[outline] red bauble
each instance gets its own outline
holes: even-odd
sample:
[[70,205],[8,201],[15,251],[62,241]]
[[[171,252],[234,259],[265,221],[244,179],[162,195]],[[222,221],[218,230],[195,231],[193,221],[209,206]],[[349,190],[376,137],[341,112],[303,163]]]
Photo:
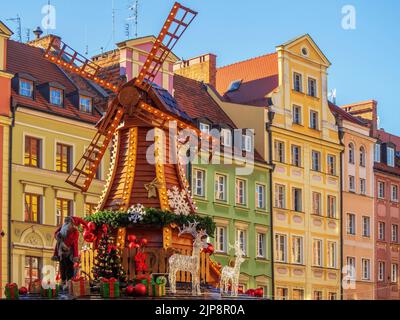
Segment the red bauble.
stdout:
[[132,249],[136,248],[136,244],[134,242],[130,242],[128,246],[130,248],[128,249]]
[[19,294],[22,295],[26,295],[28,293],[28,289],[26,287],[23,287],[19,288]]
[[263,289],[261,288],[259,288],[254,291],[254,296],[257,297],[263,297],[264,295]]
[[148,244],[148,240],[146,238],[142,238],[144,239],[141,239],[141,244],[142,246],[146,246]]
[[255,294],[255,290],[254,289],[250,289],[246,291],[246,295],[253,296],[254,298]]
[[83,234],[83,237],[86,242],[91,243],[95,240],[95,237],[93,233],[89,231],[85,231]]
[[238,288],[238,292],[239,294],[243,294],[244,293],[242,288]]
[[104,225],[103,223],[102,228],[103,233],[107,234],[108,232],[108,227],[105,223]]
[[128,242],[135,242],[137,238],[135,235],[129,235],[128,238]]
[[90,231],[92,232],[96,230],[97,226],[94,222],[89,222],[87,226]]
[[131,296],[133,296],[135,292],[135,287],[132,285],[128,285],[126,288],[126,295]]
[[77,261],[75,264],[74,262],[73,268],[75,269],[79,269],[80,265]]
[[140,244],[136,243],[135,246],[135,248],[140,248]]
[[213,254],[215,250],[213,245],[212,244],[208,244],[207,253],[209,253],[211,256]]
[[146,294],[147,289],[145,285],[141,283],[140,283],[135,286],[135,294],[138,296],[145,296]]

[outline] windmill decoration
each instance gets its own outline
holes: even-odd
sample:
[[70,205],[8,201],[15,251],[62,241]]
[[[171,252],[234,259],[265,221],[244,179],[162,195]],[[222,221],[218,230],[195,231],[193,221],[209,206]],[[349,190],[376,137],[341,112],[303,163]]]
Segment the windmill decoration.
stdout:
[[[176,149],[171,146],[168,137],[169,123],[175,120],[178,130],[188,129],[212,147],[216,142],[213,137],[200,132],[193,124],[190,118],[176,106],[172,106],[164,101],[153,82],[173,48],[196,16],[196,12],[178,3],[175,3],[137,77],[119,86],[114,80],[101,77],[101,68],[92,61],[83,57],[64,43],[56,43],[60,39],[53,39],[43,56],[68,71],[73,72],[103,87],[115,96],[109,103],[107,111],[97,126],[97,132],[89,146],[66,181],[68,183],[84,192],[88,190],[106,150],[114,138],[110,170],[97,211],[126,211],[140,204],[147,208],[153,208],[172,212],[179,215],[189,215],[196,212],[195,204],[190,194],[189,184],[186,178],[184,166],[179,160],[179,141]],[[186,244],[182,244],[182,239],[178,235],[178,231],[170,226],[161,229],[161,249],[186,247],[192,249],[192,239],[186,239]],[[120,228],[117,235],[117,246],[122,249],[129,234],[141,234],[153,239],[154,247],[156,240],[153,229],[147,236],[143,230]],[[154,162],[150,163],[145,155],[154,146]],[[178,162],[171,161],[171,150],[177,153]],[[146,136],[154,134],[154,142],[147,141]],[[135,219],[141,219],[139,214]]]

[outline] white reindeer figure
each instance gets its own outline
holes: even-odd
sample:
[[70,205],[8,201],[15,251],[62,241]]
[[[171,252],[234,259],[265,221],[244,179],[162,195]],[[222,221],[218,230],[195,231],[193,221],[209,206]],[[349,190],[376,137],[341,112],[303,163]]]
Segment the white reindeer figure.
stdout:
[[240,271],[241,264],[245,261],[244,257],[243,259],[244,253],[241,248],[239,241],[236,241],[234,246],[229,244],[229,247],[235,249],[235,263],[234,267],[227,266],[223,267],[221,273],[220,286],[220,290],[221,296],[223,293],[228,294],[228,290],[229,280],[231,283],[231,296],[238,296],[238,290]]
[[199,274],[200,268],[200,252],[209,245],[202,239],[208,236],[204,229],[197,233],[197,228],[198,222],[193,222],[195,223],[191,223],[187,226],[184,225],[182,230],[179,227],[179,237],[183,234],[190,234],[194,237],[192,255],[188,256],[179,254],[172,255],[169,259],[169,281],[170,285],[171,293],[176,293],[176,275],[178,271],[190,272],[192,277],[192,295],[201,295],[200,284],[200,278]]

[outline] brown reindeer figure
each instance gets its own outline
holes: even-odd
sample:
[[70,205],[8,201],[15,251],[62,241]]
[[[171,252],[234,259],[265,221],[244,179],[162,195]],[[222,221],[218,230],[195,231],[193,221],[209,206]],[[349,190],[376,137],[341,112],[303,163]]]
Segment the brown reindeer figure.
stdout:
[[176,293],[176,275],[178,271],[190,272],[192,277],[192,295],[201,295],[200,282],[200,255],[203,249],[209,245],[202,239],[209,236],[207,234],[204,230],[197,232],[197,228],[198,222],[193,222],[195,223],[191,223],[187,226],[184,225],[182,230],[179,227],[179,236],[186,234],[190,234],[194,237],[192,255],[188,256],[179,254],[172,255],[169,259],[169,281],[170,285],[171,293]]

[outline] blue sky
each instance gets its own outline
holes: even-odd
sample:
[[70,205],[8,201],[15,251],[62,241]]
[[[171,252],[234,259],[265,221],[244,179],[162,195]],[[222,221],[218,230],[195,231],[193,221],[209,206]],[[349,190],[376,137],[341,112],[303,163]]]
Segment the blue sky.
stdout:
[[[371,1],[367,0],[282,0],[278,1],[264,0],[181,0],[181,3],[199,11],[199,15],[175,49],[175,53],[180,57],[187,58],[209,52],[217,54],[220,66],[274,51],[276,46],[300,34],[309,33],[314,39],[332,63],[329,73],[329,89],[337,88],[337,104],[344,104],[375,98],[379,103],[379,112],[381,127],[400,136],[399,116],[394,116],[400,107],[396,93],[400,88],[399,65],[400,37],[400,1],[396,0]],[[112,0],[50,0],[56,9],[56,30],[48,31],[62,36],[63,40],[84,54],[87,44],[90,56],[101,52],[101,46],[106,50],[113,48],[112,17]],[[27,29],[33,29],[40,24],[44,16],[41,11],[47,0],[14,0],[1,3],[0,19],[16,32],[16,23],[5,20],[19,14],[22,19],[22,35],[25,42]],[[139,0],[139,36],[158,33],[173,2],[169,0]],[[117,42],[126,39],[124,26],[129,15],[128,4],[133,1],[123,0],[115,0],[115,38]],[[341,25],[343,16],[341,8],[346,5],[353,5],[356,11],[356,30],[344,30]]]

